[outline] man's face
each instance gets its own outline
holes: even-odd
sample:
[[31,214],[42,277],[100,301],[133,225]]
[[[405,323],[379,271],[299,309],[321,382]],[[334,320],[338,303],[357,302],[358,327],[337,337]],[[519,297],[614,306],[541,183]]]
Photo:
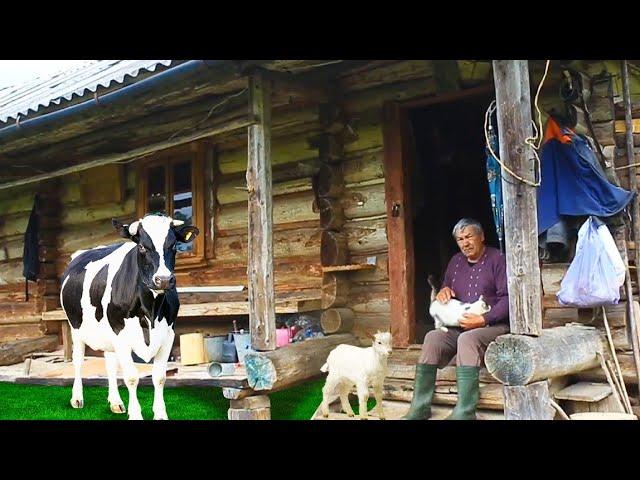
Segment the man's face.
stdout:
[[470,260],[477,260],[484,251],[484,234],[479,231],[473,226],[468,226],[459,231],[456,237],[456,241],[459,248],[465,257],[466,257]]

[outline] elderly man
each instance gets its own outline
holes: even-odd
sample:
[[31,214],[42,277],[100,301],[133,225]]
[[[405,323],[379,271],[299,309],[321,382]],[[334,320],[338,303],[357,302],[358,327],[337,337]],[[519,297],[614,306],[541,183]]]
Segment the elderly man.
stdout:
[[437,368],[443,368],[456,354],[456,375],[458,395],[458,402],[448,419],[456,420],[475,419],[479,393],[479,373],[487,346],[497,337],[509,332],[508,314],[509,308],[505,256],[497,249],[486,246],[483,229],[479,222],[466,218],[459,221],[453,229],[453,235],[460,250],[450,261],[446,270],[442,287],[435,299],[445,305],[452,297],[464,302],[474,302],[482,295],[492,309],[484,315],[464,314],[460,321],[461,328],[449,328],[447,332],[436,330],[428,332],[423,342],[422,353],[416,366],[414,393],[410,409],[403,419],[429,419],[431,412],[431,404],[435,386]]

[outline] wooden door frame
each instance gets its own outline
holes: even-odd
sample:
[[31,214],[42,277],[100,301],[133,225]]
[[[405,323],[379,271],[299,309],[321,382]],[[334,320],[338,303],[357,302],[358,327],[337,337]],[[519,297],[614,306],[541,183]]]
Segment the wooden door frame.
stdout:
[[495,89],[491,82],[474,88],[438,95],[413,99],[402,102],[386,102],[383,106],[383,137],[384,149],[383,160],[385,176],[385,197],[387,221],[389,289],[391,316],[391,332],[393,336],[394,347],[406,347],[415,342],[416,325],[415,310],[415,267],[413,229],[412,223],[413,215],[412,207],[411,176],[415,160],[410,144],[410,132],[409,111],[413,109],[441,103],[446,103],[491,92]]

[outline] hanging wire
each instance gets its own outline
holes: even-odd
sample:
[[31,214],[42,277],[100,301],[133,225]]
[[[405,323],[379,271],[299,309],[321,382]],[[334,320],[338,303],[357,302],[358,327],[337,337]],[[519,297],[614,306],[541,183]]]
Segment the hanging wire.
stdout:
[[541,161],[536,150],[539,150],[543,138],[542,131],[542,117],[541,112],[538,106],[538,102],[540,93],[547,76],[550,64],[550,60],[546,60],[545,71],[537,90],[534,100],[534,105],[537,113],[539,128],[536,122],[532,120],[534,135],[525,139],[525,143],[531,147],[535,157],[537,176],[537,180],[533,182],[520,176],[505,165],[493,150],[489,138],[488,128],[490,115],[497,109],[496,100],[492,101],[485,114],[484,133],[487,146],[491,154],[506,172],[521,182],[534,187],[540,186],[541,182]]

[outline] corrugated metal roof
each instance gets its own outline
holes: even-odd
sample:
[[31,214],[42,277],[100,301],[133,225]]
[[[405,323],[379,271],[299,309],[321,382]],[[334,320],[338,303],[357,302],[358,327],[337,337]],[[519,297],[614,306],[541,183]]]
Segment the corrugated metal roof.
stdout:
[[5,123],[18,118],[22,120],[41,109],[58,105],[68,102],[86,95],[92,95],[101,87],[107,89],[116,84],[123,84],[126,80],[137,77],[142,72],[154,72],[159,66],[170,67],[180,62],[172,60],[100,60],[90,61],[78,67],[60,72],[54,75],[36,79],[18,86],[0,88],[0,122]]

